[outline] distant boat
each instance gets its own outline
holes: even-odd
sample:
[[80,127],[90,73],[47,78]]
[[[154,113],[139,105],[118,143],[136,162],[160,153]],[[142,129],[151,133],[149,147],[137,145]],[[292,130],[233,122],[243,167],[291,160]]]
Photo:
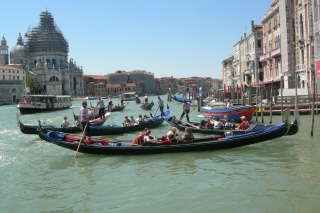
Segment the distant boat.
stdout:
[[182,102],[187,101],[188,102],[192,102],[192,98],[184,98],[182,97],[174,96],[173,99],[178,102]]
[[29,114],[33,113],[46,112],[60,110],[70,108],[72,105],[71,100],[71,96],[65,96],[45,95],[28,95],[23,98],[23,101],[20,101],[17,106],[21,114]]
[[126,93],[122,93],[122,100],[125,101],[135,101],[136,99],[136,97],[137,93],[135,92],[128,92]]

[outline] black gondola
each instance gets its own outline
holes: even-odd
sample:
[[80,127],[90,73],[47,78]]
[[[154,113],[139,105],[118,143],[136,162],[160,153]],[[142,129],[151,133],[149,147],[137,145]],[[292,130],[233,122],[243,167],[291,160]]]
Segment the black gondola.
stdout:
[[141,101],[139,97],[136,97],[136,103],[139,104],[141,103]]
[[[82,132],[82,131],[81,127],[77,126],[69,127],[58,127],[51,125],[43,125],[42,128],[46,130],[58,131],[60,132],[71,133],[75,133]],[[38,131],[39,125],[29,125],[23,124],[19,118],[16,120],[18,121],[18,125],[22,133],[27,134],[38,134]],[[106,113],[104,118],[102,119],[99,118],[94,120],[91,120],[90,123],[91,126],[100,126],[104,124],[108,119],[110,117],[111,113]]]
[[151,103],[147,103],[141,104],[141,108],[145,110],[151,110],[154,105],[154,104],[152,101]]
[[[115,155],[136,154],[153,154],[175,152],[200,151],[223,149],[253,144],[280,137],[286,135],[294,125],[289,125],[283,122],[282,124],[266,127],[257,131],[235,136],[219,137],[214,137],[195,139],[191,142],[179,143],[150,143],[139,146],[134,146],[128,141],[98,140],[100,139],[85,139],[83,143],[80,144],[78,151],[83,153],[96,154],[111,154]],[[39,131],[39,137],[44,140],[65,148],[73,150],[77,150],[80,138],[75,138],[59,132],[41,130],[43,131]]]
[[124,104],[120,105],[116,105],[112,107],[112,112],[121,111],[122,111],[126,108],[127,104]]
[[265,128],[265,124],[260,123],[256,123],[250,124],[249,128],[246,130],[233,130],[227,129],[203,128],[200,127],[200,123],[194,122],[187,123],[187,122],[180,121],[176,120],[174,116],[166,119],[166,120],[170,125],[175,127],[179,129],[180,130],[186,130],[184,129],[189,128],[195,133],[212,134],[219,135],[223,135],[227,132],[228,132],[234,135],[243,134],[261,129],[261,128]]

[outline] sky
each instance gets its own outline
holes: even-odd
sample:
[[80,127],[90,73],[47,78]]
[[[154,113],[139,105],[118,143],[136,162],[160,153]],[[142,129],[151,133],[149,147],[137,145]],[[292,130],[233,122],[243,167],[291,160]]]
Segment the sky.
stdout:
[[0,35],[3,34],[6,38],[10,47],[14,46],[19,32],[23,34],[30,28],[38,25],[40,12],[47,10],[53,14],[56,23],[69,43],[70,50],[69,57],[73,58],[84,70],[84,74],[104,75],[119,70],[144,70],[155,73],[155,77],[188,77],[192,76],[222,78],[222,60],[232,55],[232,47],[240,38],[242,34],[250,32],[250,22],[260,23],[263,15],[268,9],[273,0],[90,0],[31,0],[25,1],[17,0],[3,1],[1,2],[0,25]]

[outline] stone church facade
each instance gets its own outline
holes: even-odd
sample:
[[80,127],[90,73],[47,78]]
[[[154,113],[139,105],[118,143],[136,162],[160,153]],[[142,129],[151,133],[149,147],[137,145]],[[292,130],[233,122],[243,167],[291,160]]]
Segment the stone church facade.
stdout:
[[[69,45],[62,33],[55,24],[54,19],[51,13],[47,11],[45,11],[40,14],[40,22],[38,26],[31,29],[25,35],[25,43],[20,33],[16,45],[10,50],[10,64],[17,65],[21,65],[30,74],[37,77],[40,83],[42,93],[50,95],[64,95],[79,96],[83,95],[83,70],[73,60],[68,58]],[[1,62],[9,61],[4,56],[0,56],[5,58],[1,58]]]

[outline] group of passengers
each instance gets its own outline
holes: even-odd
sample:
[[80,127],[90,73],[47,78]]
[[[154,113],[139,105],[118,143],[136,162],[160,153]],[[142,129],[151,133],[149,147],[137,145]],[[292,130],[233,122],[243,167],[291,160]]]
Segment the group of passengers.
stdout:
[[123,126],[133,126],[138,125],[143,122],[147,121],[152,117],[154,116],[150,113],[150,116],[144,115],[143,117],[141,114],[137,117],[139,118],[135,118],[132,116],[131,115],[129,119],[129,116],[126,116],[124,117]]
[[240,130],[245,130],[249,128],[249,123],[245,116],[241,116],[240,119],[241,120],[240,124],[236,127],[230,119],[229,120],[227,116],[225,116],[224,119],[220,119],[216,117],[209,118],[206,122],[206,120],[202,120],[200,124],[200,128],[211,129],[218,129],[231,130],[235,129]]
[[194,137],[191,128],[186,128],[185,131],[184,135],[182,137],[179,133],[179,130],[175,127],[171,127],[170,129],[165,136],[160,137],[162,138],[157,138],[151,135],[151,130],[146,128],[143,132],[139,132],[136,137],[132,142],[132,144],[137,146],[147,144],[153,143],[157,144],[176,143],[189,143],[193,141]]

